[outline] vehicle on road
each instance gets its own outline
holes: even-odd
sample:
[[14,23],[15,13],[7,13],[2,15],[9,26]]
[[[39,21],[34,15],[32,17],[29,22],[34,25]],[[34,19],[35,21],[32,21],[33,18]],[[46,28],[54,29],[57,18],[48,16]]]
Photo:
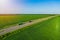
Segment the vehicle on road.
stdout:
[[32,22],[32,20],[28,21],[31,22]]
[[25,23],[20,23],[17,25],[23,25]]

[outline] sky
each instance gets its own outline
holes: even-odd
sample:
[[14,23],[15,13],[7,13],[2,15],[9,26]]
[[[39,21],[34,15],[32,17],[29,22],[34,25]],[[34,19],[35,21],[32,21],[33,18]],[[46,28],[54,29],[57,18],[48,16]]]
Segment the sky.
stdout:
[[0,14],[60,14],[60,0],[0,0]]

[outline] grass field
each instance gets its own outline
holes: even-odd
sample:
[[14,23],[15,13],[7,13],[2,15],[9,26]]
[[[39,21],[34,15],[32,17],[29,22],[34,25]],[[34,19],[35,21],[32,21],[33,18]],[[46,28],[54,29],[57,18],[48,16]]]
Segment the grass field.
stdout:
[[23,29],[17,31],[20,31],[15,34],[8,36],[5,38],[3,39],[6,40],[60,40],[60,24],[59,19],[60,21],[60,16],[53,18],[46,21],[44,21],[40,23],[33,25]]
[[15,25],[15,24],[27,21],[40,18],[50,16],[52,15],[49,15],[45,14],[47,15],[39,14],[41,15],[37,14],[32,15],[34,14],[21,14],[19,15],[0,15],[0,29],[5,28],[11,25]]

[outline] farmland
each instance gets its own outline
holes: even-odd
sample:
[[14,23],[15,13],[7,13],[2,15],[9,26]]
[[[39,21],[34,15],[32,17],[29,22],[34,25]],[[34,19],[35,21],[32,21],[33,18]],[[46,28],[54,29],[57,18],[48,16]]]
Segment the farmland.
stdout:
[[40,14],[42,15],[36,14],[32,15],[34,14],[21,14],[19,15],[0,15],[0,29],[5,28],[6,28],[11,25],[15,25],[15,24],[27,21],[40,18],[49,16],[51,15],[44,15]]
[[[2,36],[0,36],[1,37],[0,40],[59,40],[59,30],[57,30],[59,26],[59,21],[60,19],[59,19],[59,16],[56,16],[57,17],[52,18],[42,22],[40,22],[41,23],[33,24],[33,25],[20,29],[10,33],[8,33]],[[42,14],[41,15],[28,15],[28,14],[27,15],[14,15],[14,16],[12,16],[10,15],[9,17],[11,17],[9,18],[9,22],[12,22],[12,24],[7,23],[9,24],[8,27],[9,25],[13,25],[16,24],[20,22],[21,23],[22,21],[25,22],[25,21],[29,21],[30,20],[40,19],[40,18],[48,17],[48,16],[54,16],[54,15],[42,15]],[[3,26],[3,29],[4,27],[6,28],[5,26]],[[7,17],[7,16],[4,16],[4,17]],[[12,18],[10,21],[10,18]],[[14,20],[13,18],[15,18]],[[3,18],[3,19],[5,19]],[[7,24],[6,25],[7,26]],[[3,16],[2,17],[3,17]],[[15,21],[14,21],[15,20]]]

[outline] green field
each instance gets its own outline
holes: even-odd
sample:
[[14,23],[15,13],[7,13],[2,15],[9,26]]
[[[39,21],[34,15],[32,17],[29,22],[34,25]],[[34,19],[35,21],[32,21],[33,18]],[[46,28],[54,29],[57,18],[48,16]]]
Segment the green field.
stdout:
[[[60,38],[60,28],[59,30],[60,26],[59,28],[60,24],[60,21],[59,23],[60,17],[60,16],[56,16],[58,17],[55,17],[51,19],[44,21],[40,23],[35,24],[21,29],[17,30],[13,32],[8,33],[4,35],[0,36],[0,40],[60,40],[59,36]],[[33,20],[46,17],[50,16],[54,16],[55,15],[51,15],[45,14],[46,15],[40,14],[41,15],[37,14],[22,14],[20,15],[9,15],[5,16],[4,14],[4,16],[0,16],[1,20],[0,21],[0,29],[6,28],[10,26],[11,25],[15,25],[19,23],[24,22],[31,20]]]
[[22,14],[18,15],[9,15],[5,16],[7,15],[3,15],[1,16],[0,14],[0,29],[8,27],[11,25],[15,25],[15,24],[27,21],[36,19],[49,16],[52,16],[47,14],[46,15],[40,14],[41,15],[37,14]]
[[60,19],[60,16],[53,18],[42,22],[37,24],[32,25],[32,26],[27,27],[17,31],[17,33],[13,34],[12,32],[12,35],[8,36],[7,36],[2,40],[60,40],[60,21],[59,23]]

